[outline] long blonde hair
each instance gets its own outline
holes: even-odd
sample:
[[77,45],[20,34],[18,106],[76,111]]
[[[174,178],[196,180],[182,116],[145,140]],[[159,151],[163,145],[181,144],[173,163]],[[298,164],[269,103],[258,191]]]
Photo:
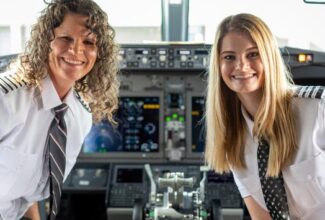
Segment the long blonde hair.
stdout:
[[114,41],[115,33],[113,29],[108,22],[107,14],[92,0],[52,0],[42,12],[36,24],[32,27],[31,36],[27,44],[24,52],[20,55],[18,65],[18,74],[27,82],[29,86],[39,86],[42,79],[47,76],[48,60],[48,55],[50,52],[50,43],[54,38],[54,29],[59,26],[63,22],[64,16],[68,13],[74,13],[88,16],[87,27],[95,34],[97,39],[96,43],[98,50],[97,59],[91,71],[84,77],[76,82],[75,89],[88,103],[92,111],[94,120],[98,121],[105,118],[113,122],[112,115],[117,108],[118,100],[118,94],[119,82],[117,76],[117,58],[118,48]]
[[259,18],[250,14],[238,14],[224,19],[219,26],[217,31],[211,53],[208,81],[206,112],[206,124],[207,128],[205,158],[207,163],[218,172],[229,172],[230,168],[237,169],[244,169],[246,166],[244,155],[247,130],[246,123],[241,112],[241,104],[235,92],[231,91],[225,84],[221,77],[220,68],[220,49],[224,36],[231,31],[248,34],[257,45],[264,68],[265,78],[262,99],[254,119],[253,135],[258,138],[266,138],[270,144],[270,153],[269,157],[267,175],[272,176],[277,176],[282,168],[288,165],[295,153],[297,148],[294,115],[290,105],[290,102],[293,95],[290,88],[293,85],[291,77],[284,64],[278,46],[274,37],[267,25]]

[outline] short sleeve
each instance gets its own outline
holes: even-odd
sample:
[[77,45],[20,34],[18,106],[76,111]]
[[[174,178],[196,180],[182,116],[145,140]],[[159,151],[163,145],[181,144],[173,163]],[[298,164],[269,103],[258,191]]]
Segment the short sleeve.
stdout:
[[245,186],[241,181],[236,174],[236,172],[233,172],[233,175],[235,182],[242,197],[243,198],[251,195],[251,194]]

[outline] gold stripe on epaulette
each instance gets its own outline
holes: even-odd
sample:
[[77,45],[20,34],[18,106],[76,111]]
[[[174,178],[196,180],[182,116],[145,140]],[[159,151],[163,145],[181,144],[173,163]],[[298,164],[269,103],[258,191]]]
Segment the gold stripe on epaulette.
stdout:
[[306,98],[321,99],[325,98],[325,88],[321,86],[299,86],[296,90],[296,95],[297,97]]
[[28,84],[16,74],[13,74],[9,76],[9,77],[13,83],[20,87],[25,86]]
[[8,92],[13,90],[13,86],[12,88],[8,82],[5,82],[7,81],[3,78],[5,77],[0,77],[0,84],[1,84],[3,88],[5,88],[7,94]]
[[22,80],[20,80],[16,74],[11,74],[13,75],[0,75],[0,87],[2,91],[6,94],[17,89],[22,87],[28,84]]
[[4,85],[3,86],[1,80],[0,83],[0,87],[3,92],[3,93],[7,94],[9,91]]
[[89,112],[91,113],[91,108],[90,107],[85,100],[81,97],[79,93],[75,91],[75,95],[76,97],[84,108]]

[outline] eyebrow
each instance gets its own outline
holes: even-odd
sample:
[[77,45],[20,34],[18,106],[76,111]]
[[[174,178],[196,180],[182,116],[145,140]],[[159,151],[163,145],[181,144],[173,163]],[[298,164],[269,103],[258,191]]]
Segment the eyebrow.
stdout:
[[[221,54],[223,54],[227,53],[232,54],[237,53],[235,51],[225,50],[226,51],[221,51],[220,55]],[[254,47],[247,48],[246,51],[248,51],[258,49],[257,46],[252,46]]]
[[223,54],[228,53],[226,54],[231,53],[236,53],[233,51],[223,51],[219,54]]
[[[59,34],[70,35],[69,30],[66,30],[68,29],[62,27],[62,28],[55,30],[59,32]],[[87,37],[93,34],[96,38],[96,34],[92,31],[89,29],[85,29],[82,34]]]
[[90,30],[89,31],[85,36],[90,37],[88,36],[93,35],[93,37],[96,37],[96,34]]
[[259,48],[256,46],[254,46],[247,49],[248,50],[254,50]]

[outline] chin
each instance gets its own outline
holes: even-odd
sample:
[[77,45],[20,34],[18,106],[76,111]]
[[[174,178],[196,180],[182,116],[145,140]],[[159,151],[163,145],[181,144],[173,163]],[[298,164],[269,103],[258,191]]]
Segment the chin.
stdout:
[[68,73],[70,72],[66,73],[66,79],[72,81],[76,81],[82,78],[83,76],[84,75],[79,73],[81,72],[76,72],[70,73],[72,72]]
[[259,89],[244,89],[242,90],[238,93],[244,94],[248,94],[255,93],[259,91]]

